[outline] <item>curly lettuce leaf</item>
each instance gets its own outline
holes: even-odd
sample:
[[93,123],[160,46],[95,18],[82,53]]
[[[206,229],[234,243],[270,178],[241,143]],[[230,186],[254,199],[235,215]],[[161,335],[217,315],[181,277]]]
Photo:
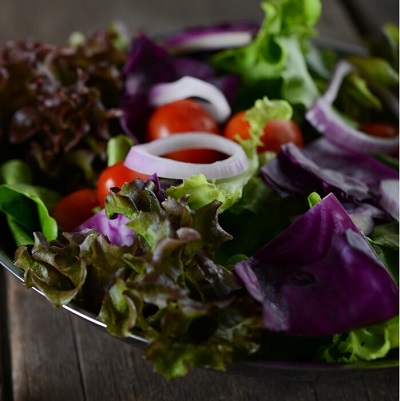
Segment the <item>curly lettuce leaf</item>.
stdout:
[[[332,344],[321,349],[318,359],[335,363],[349,363],[363,361],[370,361],[382,358],[387,357],[390,352],[399,348],[399,317],[395,316],[387,321],[371,326],[354,330],[348,333],[334,336]],[[397,360],[397,356],[394,356],[393,360]]]
[[76,47],[57,47],[49,44],[26,40],[9,41],[0,51],[0,56],[3,73],[0,77],[0,107],[2,111],[0,129],[3,133],[0,139],[0,159],[17,158],[28,161],[37,183],[42,186],[54,188],[65,194],[86,185],[95,185],[97,178],[96,168],[105,167],[105,142],[119,130],[116,120],[120,114],[118,110],[123,81],[121,71],[126,58],[126,52],[115,47],[116,32],[113,28],[105,31],[98,31],[87,37]]
[[[321,10],[320,0],[275,0],[273,1],[264,1],[260,4],[266,14],[259,32],[249,45],[236,49],[229,49],[219,53],[212,58],[211,63],[219,72],[238,74],[241,79],[241,85],[238,102],[242,108],[248,108],[256,99],[266,95],[271,98],[283,98],[293,105],[301,105],[307,108],[313,103],[318,96],[318,90],[308,70],[306,63],[307,41],[314,33],[314,28],[319,18]],[[249,93],[254,97],[248,98]]]
[[122,337],[137,332],[149,342],[144,354],[153,362],[157,371],[171,379],[183,375],[192,367],[207,367],[223,370],[227,364],[241,355],[255,352],[259,348],[261,320],[250,298],[242,298],[241,287],[231,271],[214,262],[214,254],[220,246],[231,238],[218,223],[220,202],[214,201],[196,210],[191,209],[184,199],[166,198],[160,201],[153,191],[157,187],[151,182],[144,182],[136,180],[123,186],[118,193],[111,193],[106,201],[107,214],[112,218],[122,215],[129,218],[128,226],[135,230],[135,242],[130,246],[119,247],[111,244],[105,236],[94,230],[63,234],[58,240],[47,242],[41,234],[35,234],[35,243],[31,252],[25,247],[20,247],[16,253],[16,264],[25,271],[26,284],[40,289],[55,306],[63,305],[74,299],[89,305],[91,310],[99,312],[99,318],[105,322],[110,333]]
[[47,241],[40,232],[34,234],[34,244],[31,251],[26,247],[19,247],[15,254],[15,264],[25,271],[25,284],[29,288],[34,286],[42,291],[53,305],[60,306],[67,304],[73,299],[84,299],[87,305],[92,309],[97,310],[105,294],[114,282],[116,272],[125,266],[122,256],[127,252],[135,252],[135,247],[120,247],[110,244],[103,235],[94,230],[87,229],[81,232],[71,233],[64,233],[57,240]]
[[[293,115],[293,110],[291,106],[287,101],[280,99],[269,99],[266,95],[261,98],[256,100],[251,108],[246,111],[245,116],[245,120],[249,121],[250,127],[250,137],[258,146],[260,143],[260,138],[263,132],[263,128],[268,121],[275,120],[290,120]],[[242,143],[246,141],[241,141]]]
[[122,269],[116,272],[115,282],[110,288],[104,296],[98,318],[107,324],[107,329],[109,333],[117,337],[126,337],[131,334],[135,326],[137,326],[139,319],[143,323],[144,319],[140,319],[140,315],[143,310],[143,305],[138,296],[135,296],[135,292],[130,289],[124,276],[130,274],[128,269]]
[[42,291],[52,304],[56,306],[60,306],[68,303],[75,297],[83,285],[87,272],[82,266],[81,262],[77,257],[79,250],[78,244],[73,243],[69,246],[60,247],[56,245],[51,246],[39,232],[34,235],[34,245],[31,255],[26,246],[18,248],[15,257],[16,258],[15,265],[23,269],[24,271],[25,284],[28,288],[35,287]]
[[[192,368],[203,367],[220,371],[226,371],[226,366],[246,355],[251,355],[259,349],[259,336],[261,325],[260,320],[249,311],[239,305],[232,302],[215,302],[208,304],[197,304],[187,305],[183,308],[171,308],[161,322],[161,333],[154,332],[151,343],[145,350],[146,357],[151,360],[156,370],[162,373],[170,380],[185,375]],[[177,337],[181,341],[176,341]]]
[[227,180],[215,181],[217,180],[208,181],[203,174],[198,174],[184,180],[183,183],[177,186],[171,186],[166,190],[166,194],[175,198],[178,199],[188,195],[188,203],[193,209],[197,209],[214,200],[219,200],[222,204],[220,210],[222,212],[228,209],[240,199],[243,187],[247,177],[240,176]]

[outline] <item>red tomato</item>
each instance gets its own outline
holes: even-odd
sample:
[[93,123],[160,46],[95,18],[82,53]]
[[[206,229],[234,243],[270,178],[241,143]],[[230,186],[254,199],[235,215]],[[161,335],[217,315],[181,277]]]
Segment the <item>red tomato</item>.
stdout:
[[395,137],[399,135],[399,128],[393,124],[387,123],[381,123],[375,122],[377,123],[366,123],[361,126],[361,131],[371,136],[378,137],[387,138],[391,138]]
[[263,145],[258,148],[258,152],[271,151],[279,153],[281,146],[284,144],[291,142],[298,146],[303,146],[303,135],[298,125],[294,121],[290,120],[269,120],[264,127],[262,136],[260,138]]
[[250,135],[249,133],[250,129],[250,125],[249,121],[243,119],[246,112],[245,110],[237,113],[230,118],[224,128],[223,135],[227,138],[236,141],[238,136],[243,139],[248,139]]
[[62,230],[67,231],[71,231],[93,215],[93,209],[98,206],[97,195],[96,190],[87,188],[84,188],[76,191],[62,198],[54,207],[51,212],[51,214],[55,219]]
[[97,182],[97,197],[99,205],[103,208],[105,205],[105,197],[110,193],[110,188],[115,187],[121,188],[124,183],[132,181],[137,178],[145,180],[149,177],[148,175],[139,173],[126,167],[123,163],[123,161],[119,162],[106,168],[101,174]]
[[[219,127],[212,117],[198,102],[188,99],[184,99],[168,103],[159,107],[153,112],[148,121],[146,138],[148,142],[158,139],[167,137],[173,134],[194,131],[202,131],[217,134],[219,133]],[[195,163],[210,163],[220,159],[222,154],[213,150],[203,149],[184,149],[163,156],[180,161]]]
[[[282,144],[292,142],[298,146],[303,146],[303,135],[298,125],[293,120],[270,120],[265,125],[260,139],[263,144],[257,148],[259,153],[267,151],[272,151],[278,153]],[[235,141],[238,136],[243,139],[249,138],[250,123],[246,120],[243,119],[246,111],[242,111],[237,113],[229,120],[224,129],[224,136]]]

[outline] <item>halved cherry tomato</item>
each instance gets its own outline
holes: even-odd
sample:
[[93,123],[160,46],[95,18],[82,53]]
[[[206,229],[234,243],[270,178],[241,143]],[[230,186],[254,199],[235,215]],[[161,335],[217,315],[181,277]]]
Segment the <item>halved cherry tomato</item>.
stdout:
[[[217,134],[219,133],[219,127],[211,115],[196,101],[189,99],[182,99],[161,106],[154,111],[150,117],[148,123],[146,140],[149,142],[157,139],[164,138],[177,133],[200,131]],[[194,163],[210,163],[222,158],[222,154],[213,150],[203,149],[186,149],[170,153],[162,156],[176,160]]]
[[149,177],[148,175],[139,173],[126,167],[123,163],[123,160],[113,165],[106,168],[100,175],[97,182],[97,194],[98,204],[103,208],[105,204],[105,197],[110,193],[110,188],[115,187],[121,188],[124,183],[132,181],[137,178],[145,180]]
[[[303,135],[301,130],[297,124],[292,120],[270,120],[265,125],[260,139],[263,144],[256,149],[260,153],[267,151],[279,152],[282,145],[286,143],[292,142],[298,146],[303,146]],[[245,111],[241,111],[233,115],[224,128],[223,135],[228,138],[236,141],[238,136],[243,139],[248,139],[249,137],[250,123],[244,119]]]
[[399,127],[395,125],[390,123],[385,123],[376,122],[372,123],[366,123],[361,126],[361,131],[371,136],[385,138],[393,138],[399,135]]
[[84,188],[71,193],[61,199],[52,209],[51,214],[55,219],[62,230],[67,231],[71,231],[93,215],[93,211],[98,205],[97,194],[96,190],[88,188]]

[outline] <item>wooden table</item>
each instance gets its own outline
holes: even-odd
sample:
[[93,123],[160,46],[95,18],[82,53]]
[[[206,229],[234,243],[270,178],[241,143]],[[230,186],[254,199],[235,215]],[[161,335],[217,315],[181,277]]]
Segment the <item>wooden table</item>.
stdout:
[[[394,370],[362,375],[321,376],[317,374],[306,377],[274,374],[270,372],[253,377],[196,370],[186,377],[170,383],[155,373],[143,358],[141,351],[112,337],[63,309],[55,309],[42,297],[33,291],[27,291],[20,282],[6,272],[0,271],[0,333],[1,337],[0,356],[0,401],[104,401],[132,400],[151,401],[183,400],[196,401],[242,401],[246,400],[285,401],[390,401],[398,399],[398,370]],[[15,0],[1,0],[0,15],[0,45],[8,39],[33,37],[44,41],[63,43],[73,30],[87,32],[106,25],[112,18],[121,20],[134,30],[142,28],[151,33],[172,31],[186,26],[217,22],[223,20],[248,19],[260,20],[262,16],[257,0],[157,0],[116,0],[112,1],[94,0],[79,1]],[[342,0],[324,0],[322,17],[318,27],[321,37],[357,45],[362,43],[362,37],[386,20],[398,23],[398,0]]]

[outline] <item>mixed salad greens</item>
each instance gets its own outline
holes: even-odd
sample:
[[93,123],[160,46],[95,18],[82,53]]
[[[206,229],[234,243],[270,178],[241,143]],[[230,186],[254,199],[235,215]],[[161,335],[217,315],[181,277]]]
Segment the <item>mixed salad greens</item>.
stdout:
[[[191,29],[161,40],[139,33],[130,38],[117,24],[86,37],[76,33],[68,46],[62,48],[32,41],[10,41],[0,52],[0,177],[1,245],[10,252],[16,249],[13,263],[24,271],[26,286],[39,288],[56,307],[76,301],[104,321],[110,334],[120,337],[136,334],[148,340],[144,353],[158,372],[173,380],[196,366],[222,370],[241,360],[269,360],[336,363],[352,363],[384,358],[398,360],[398,131],[388,137],[369,136],[367,127],[398,127],[398,29],[390,24],[383,29],[380,47],[370,47],[366,55],[348,55],[339,59],[337,52],[317,47],[313,41],[321,9],[319,0],[262,0],[265,19],[261,25],[241,23]],[[213,134],[204,133],[203,147],[227,153],[228,157],[208,164],[212,177],[202,173],[203,164],[179,162],[171,167],[161,153],[169,138],[154,141],[156,147],[145,144],[148,120],[159,104],[191,98],[208,108],[221,128],[234,113],[244,110],[249,129],[248,138],[236,138],[235,147],[214,144]],[[56,204],[75,191],[94,189],[103,170],[120,162],[144,175],[109,190],[104,208],[97,205],[74,229],[64,230],[52,213]],[[279,152],[259,151],[265,123],[275,120],[296,121],[305,138],[300,146],[290,142],[281,146]],[[80,199],[71,218],[85,207]],[[190,133],[175,138],[186,136],[190,149]]]

